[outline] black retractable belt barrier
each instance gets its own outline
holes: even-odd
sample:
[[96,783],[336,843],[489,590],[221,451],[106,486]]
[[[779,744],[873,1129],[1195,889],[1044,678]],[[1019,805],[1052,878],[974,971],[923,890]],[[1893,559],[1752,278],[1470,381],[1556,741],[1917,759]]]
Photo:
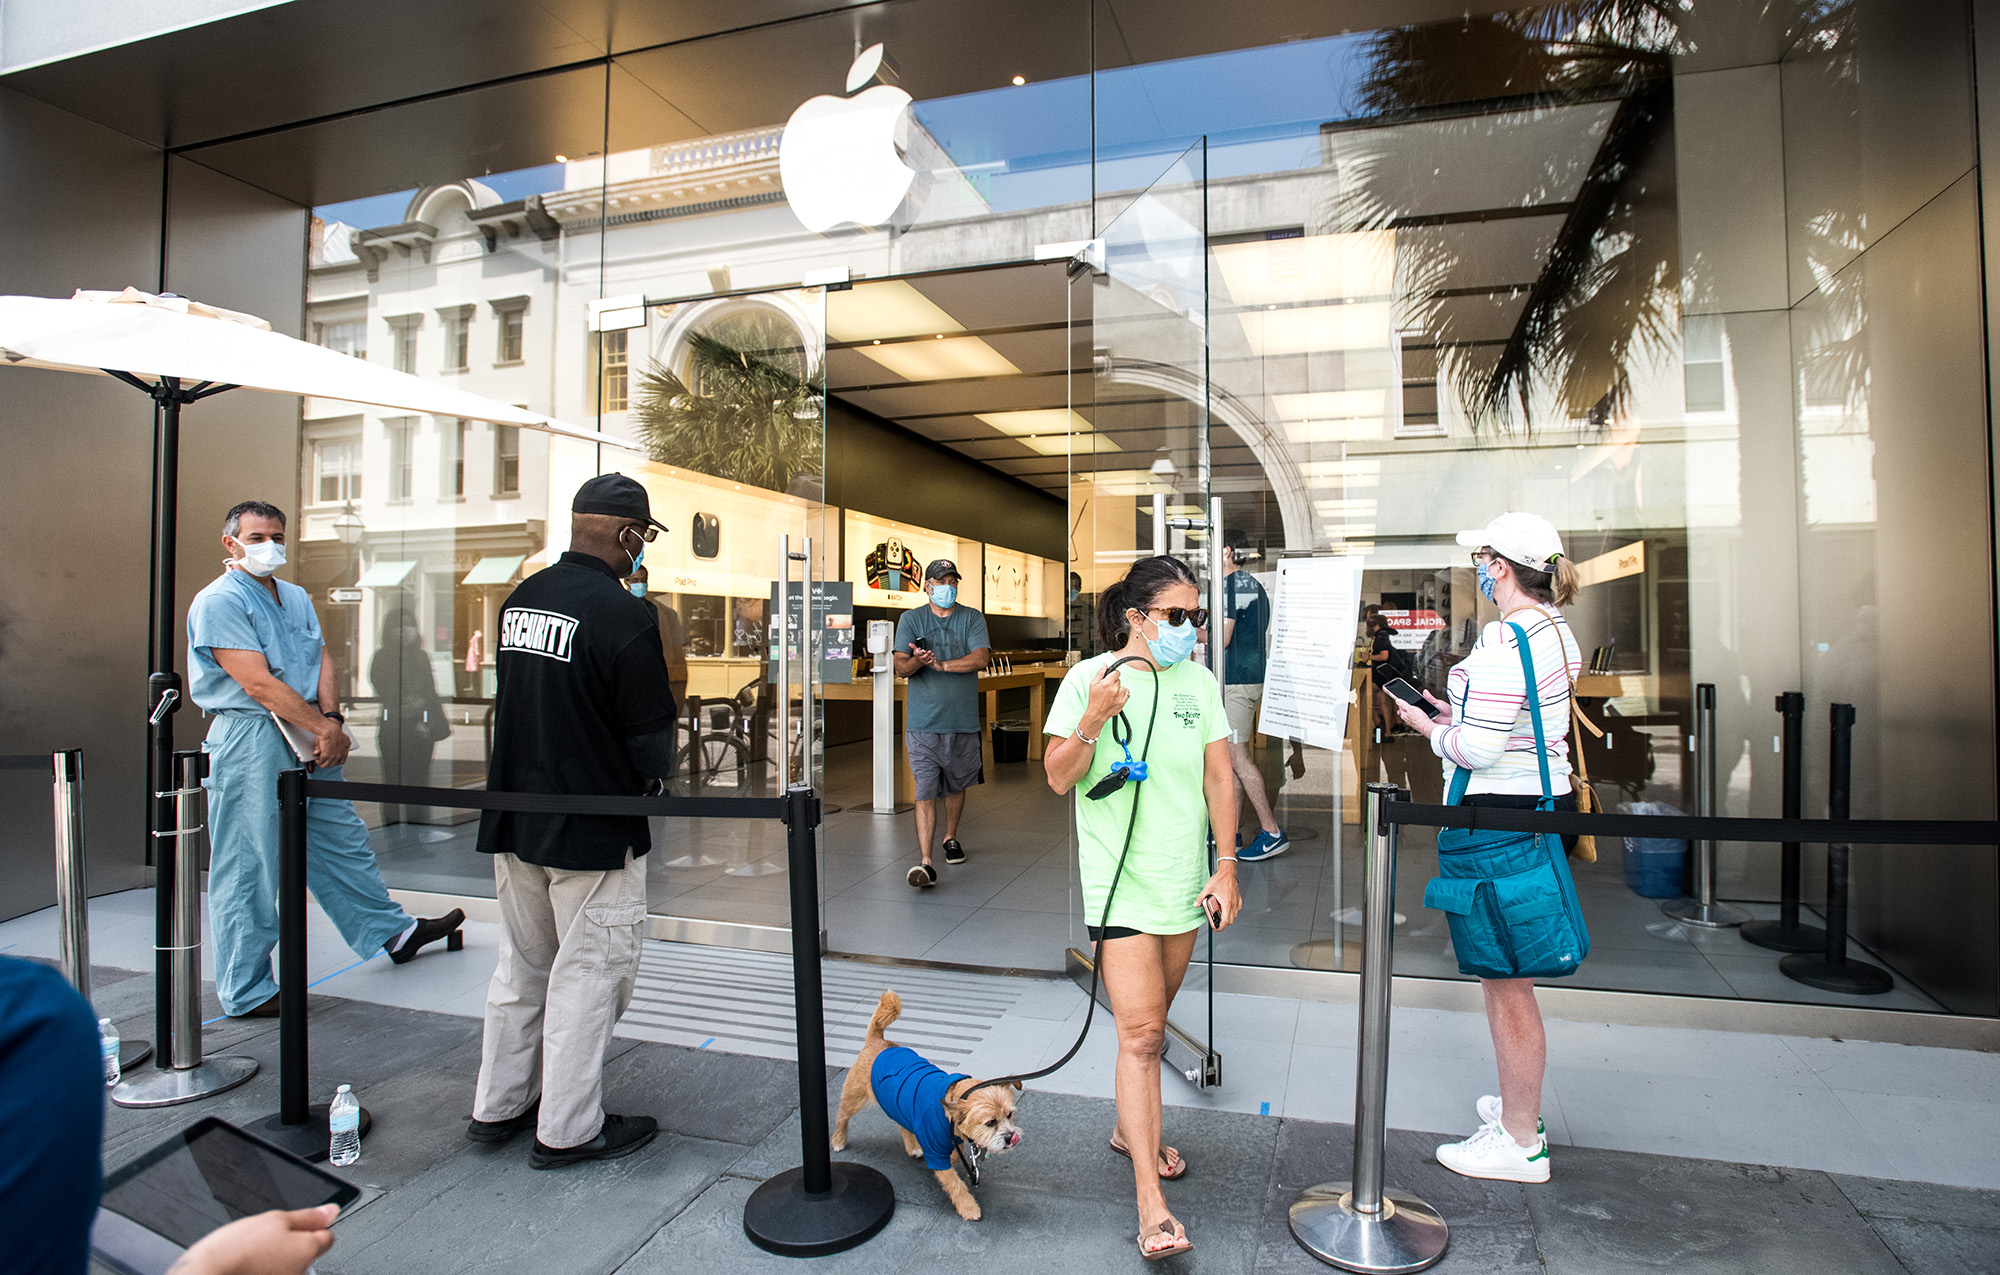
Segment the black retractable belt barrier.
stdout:
[[1898,845],[2000,845],[2000,821],[1803,819],[1594,814],[1471,806],[1444,806],[1397,802],[1385,807],[1384,820],[1397,825],[1557,834],[1566,836],[1633,837],[1690,840],[1705,838],[1757,842],[1787,842]]
[[796,1032],[803,1164],[762,1182],[746,1202],[743,1220],[745,1235],[760,1248],[785,1256],[814,1257],[848,1250],[875,1236],[893,1216],[895,1203],[892,1185],[881,1172],[860,1164],[831,1161],[827,1108],[824,1019],[820,965],[816,835],[821,807],[810,787],[794,786],[786,794]]
[[[880,1232],[894,1214],[894,1190],[886,1177],[869,1166],[831,1160],[827,1097],[823,993],[821,973],[817,832],[824,809],[811,786],[793,786],[780,798],[645,797],[577,794],[535,794],[313,780],[301,769],[279,775],[281,863],[280,915],[282,1110],[261,1128],[266,1137],[302,1139],[323,1158],[327,1145],[326,1107],[307,1107],[305,981],[305,863],[307,798],[354,800],[525,813],[783,820],[787,828],[795,1011],[803,1164],[764,1182],[746,1202],[743,1226],[749,1239],[769,1252],[804,1257],[832,1254],[858,1246]],[[363,1110],[363,1132],[371,1121]]]
[[[1782,958],[1779,970],[1793,980],[1827,991],[1869,995],[1886,993],[1894,987],[1891,974],[1877,965],[1847,959],[1847,942],[1851,846],[1846,840],[1827,844],[1827,894],[1824,954],[1801,952]],[[1831,709],[1831,747],[1829,781],[1829,814],[1838,819],[1847,816],[1850,807],[1852,734],[1856,714],[1852,704],[1832,704]]]
[[[1746,941],[1771,950],[1790,953],[1822,951],[1827,937],[1820,927],[1800,924],[1801,866],[1801,845],[1795,840],[1781,844],[1780,917],[1775,921],[1755,921],[1745,924],[1739,932]],[[1775,707],[1782,717],[1782,812],[1785,819],[1796,819],[1802,815],[1804,694],[1789,691],[1777,697]]]

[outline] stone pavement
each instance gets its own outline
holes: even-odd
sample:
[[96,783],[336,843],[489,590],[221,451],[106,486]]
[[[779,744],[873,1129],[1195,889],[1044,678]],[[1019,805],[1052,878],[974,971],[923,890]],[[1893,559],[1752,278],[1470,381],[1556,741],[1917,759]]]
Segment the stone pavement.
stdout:
[[[882,1168],[896,1185],[898,1212],[885,1232],[855,1251],[805,1264],[759,1252],[741,1234],[741,1206],[758,1182],[799,1162],[795,1073],[786,1061],[620,1039],[606,1071],[611,1109],[658,1116],[664,1133],[645,1150],[621,1161],[532,1172],[523,1140],[492,1148],[463,1139],[479,1052],[480,1022],[472,1018],[314,995],[311,1001],[313,1093],[351,1083],[377,1122],[349,1178],[372,1188],[336,1227],[337,1244],[317,1268],[324,1275],[452,1275],[461,1272],[663,1275],[667,1272],[1053,1270],[1073,1273],[1138,1269],[1129,1166],[1104,1146],[1114,1115],[1109,1100],[1030,1088],[1020,1108],[1024,1145],[989,1165],[979,1194],[986,1218],[962,1223],[878,1110],[858,1118],[846,1157]],[[1437,1205],[1453,1229],[1440,1272],[1680,1273],[1989,1272],[2000,1270],[2000,1192],[1574,1147],[1557,1148],[1554,1181],[1537,1187],[1459,1179],[1430,1159],[1441,1134],[1390,1131],[1387,1180]],[[1289,1237],[1285,1210],[1301,1188],[1348,1175],[1352,1133],[1346,1124],[1169,1106],[1168,1136],[1191,1160],[1189,1177],[1167,1190],[1197,1249],[1166,1264],[1169,1271],[1323,1272]],[[246,1053],[265,1064],[249,1085],[198,1104],[147,1112],[109,1108],[104,1159],[112,1169],[172,1132],[209,1113],[250,1126],[277,1109],[278,1028],[274,1020],[214,1023],[205,1033],[207,1054]],[[133,1035],[150,1035],[150,978],[103,967],[93,974],[98,1009]]]

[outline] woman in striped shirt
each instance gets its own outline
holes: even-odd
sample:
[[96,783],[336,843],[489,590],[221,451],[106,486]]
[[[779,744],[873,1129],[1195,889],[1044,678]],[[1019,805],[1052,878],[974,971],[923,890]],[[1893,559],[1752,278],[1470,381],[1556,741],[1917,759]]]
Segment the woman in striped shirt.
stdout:
[[[1578,585],[1576,569],[1563,552],[1559,534],[1547,520],[1528,513],[1507,513],[1480,530],[1460,533],[1458,543],[1472,548],[1481,593],[1525,633],[1537,683],[1550,786],[1557,810],[1576,810],[1568,743],[1572,683],[1581,670],[1580,649],[1558,607],[1573,601]],[[1442,712],[1438,718],[1398,701],[1402,720],[1426,737],[1444,766],[1447,785],[1458,768],[1471,772],[1463,804],[1533,810],[1542,794],[1541,768],[1516,636],[1507,623],[1490,623],[1468,656],[1448,674],[1448,703],[1426,696]],[[1437,1148],[1437,1159],[1448,1168],[1472,1177],[1535,1182],[1549,1179],[1549,1154],[1538,1111],[1547,1056],[1544,1030],[1531,979],[1481,979],[1498,1065],[1501,1094],[1478,1100],[1479,1130],[1466,1140]]]

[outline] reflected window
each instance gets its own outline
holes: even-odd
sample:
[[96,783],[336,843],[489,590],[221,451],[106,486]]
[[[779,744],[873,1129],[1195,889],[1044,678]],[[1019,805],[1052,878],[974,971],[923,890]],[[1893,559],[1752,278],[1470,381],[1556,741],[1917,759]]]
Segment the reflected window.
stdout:
[[361,359],[366,359],[366,322],[357,320],[346,322],[318,324],[319,344],[335,352]]
[[409,502],[413,496],[413,448],[414,418],[399,418],[384,422],[388,443],[389,466],[388,481],[388,499],[393,502]]
[[445,336],[445,351],[444,372],[469,370],[470,334],[473,306],[468,304],[438,309],[438,313],[443,323]]
[[315,495],[318,503],[334,503],[357,500],[361,498],[361,447],[359,438],[321,440],[314,443],[312,463],[315,476]]
[[392,317],[388,319],[391,331],[394,369],[400,372],[415,374],[417,370],[417,334],[422,322],[422,316],[413,314]]
[[518,426],[496,425],[494,429],[494,491],[496,495],[514,495],[520,492],[520,432]]
[[530,298],[522,296],[492,301],[497,325],[496,365],[517,364],[523,362],[525,322],[525,314]]
[[1687,411],[1691,413],[1720,412],[1727,410],[1724,325],[1721,316],[1689,316],[1684,324],[1684,374]]
[[467,421],[457,420],[440,426],[440,463],[441,495],[447,498],[462,498],[465,493],[465,449]]
[[601,411],[606,413],[627,411],[629,399],[628,335],[626,330],[601,332]]

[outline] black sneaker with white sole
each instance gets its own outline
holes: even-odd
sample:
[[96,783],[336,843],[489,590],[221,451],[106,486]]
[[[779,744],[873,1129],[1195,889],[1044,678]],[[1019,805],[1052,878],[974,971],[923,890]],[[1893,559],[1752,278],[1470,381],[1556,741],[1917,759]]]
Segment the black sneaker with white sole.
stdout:
[[967,857],[964,849],[957,839],[953,838],[943,841],[943,850],[946,863],[954,865],[964,863]]
[[914,888],[929,888],[935,885],[937,878],[936,870],[931,864],[920,863],[911,868],[907,876],[908,883]]
[[539,1170],[555,1168],[591,1160],[605,1160],[619,1158],[639,1150],[656,1137],[658,1126],[654,1117],[607,1115],[598,1135],[589,1142],[571,1148],[550,1148],[537,1138],[530,1153],[530,1167]]

